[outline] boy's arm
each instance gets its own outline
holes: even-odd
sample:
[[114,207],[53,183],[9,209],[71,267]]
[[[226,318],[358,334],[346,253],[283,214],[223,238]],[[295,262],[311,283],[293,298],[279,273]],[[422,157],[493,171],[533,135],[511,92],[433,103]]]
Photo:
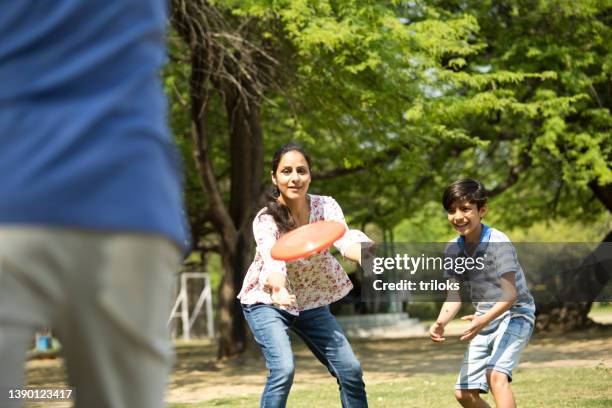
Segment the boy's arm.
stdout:
[[448,291],[446,300],[442,306],[437,319],[432,325],[429,332],[431,340],[435,342],[441,342],[445,340],[444,333],[444,328],[449,321],[452,320],[461,308],[461,299],[459,291]]
[[518,296],[515,283],[515,272],[509,272],[502,275],[500,281],[502,292],[502,296],[489,311],[480,316],[471,315],[462,317],[461,319],[471,321],[470,325],[462,334],[460,338],[461,341],[468,341],[475,337],[485,326],[511,308]]

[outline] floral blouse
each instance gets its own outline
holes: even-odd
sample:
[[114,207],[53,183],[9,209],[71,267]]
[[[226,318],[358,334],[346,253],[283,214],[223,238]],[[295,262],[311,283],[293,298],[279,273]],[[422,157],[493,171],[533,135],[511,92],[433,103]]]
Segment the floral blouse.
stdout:
[[[264,287],[270,273],[274,271],[287,275],[287,290],[296,296],[296,305],[283,309],[296,316],[301,311],[307,310],[327,305],[344,297],[353,287],[345,271],[328,249],[322,251],[307,258],[286,262],[273,259],[270,254],[271,248],[281,235],[272,216],[264,213],[266,209],[264,207],[255,217],[253,224],[253,231],[257,247],[254,260],[248,270],[238,297],[243,304],[253,304],[258,303],[273,304],[270,293]],[[309,195],[310,201],[310,223],[326,220],[334,220],[346,224],[341,208],[333,198],[327,196]],[[351,230],[347,228],[347,232],[333,244],[343,256],[348,247],[355,243],[371,241],[365,234],[357,230]]]

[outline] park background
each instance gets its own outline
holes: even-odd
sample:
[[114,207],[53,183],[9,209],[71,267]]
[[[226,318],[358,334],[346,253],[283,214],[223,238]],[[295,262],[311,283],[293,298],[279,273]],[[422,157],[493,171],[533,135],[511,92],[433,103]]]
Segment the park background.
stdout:
[[[377,242],[443,242],[454,236],[439,201],[443,187],[459,177],[478,178],[491,190],[487,223],[507,233],[514,242],[612,242],[612,79],[612,3],[608,0],[439,1],[171,0],[169,27],[169,60],[161,75],[169,101],[169,122],[183,159],[186,207],[193,249],[184,269],[209,273],[213,289],[216,339],[177,343],[178,358],[168,397],[169,402],[194,402],[194,406],[255,406],[265,378],[265,367],[245,325],[236,296],[254,252],[251,224],[269,181],[271,155],[281,144],[295,140],[313,157],[311,193],[333,196],[341,204],[350,227],[362,229]],[[587,316],[600,316],[599,322],[611,322],[612,307],[605,303],[592,310],[592,302],[540,305],[539,329],[525,354],[515,388],[520,406],[612,406],[610,327],[594,324]],[[355,341],[373,406],[453,406],[452,389],[463,346],[456,340],[436,349],[423,339]],[[289,406],[339,406],[334,381],[296,340],[297,377]],[[30,384],[64,381],[57,361],[30,361]],[[424,319],[432,319],[436,305],[402,305],[407,311]],[[206,322],[196,322],[192,334],[206,335]],[[193,285],[192,298],[202,289]]]

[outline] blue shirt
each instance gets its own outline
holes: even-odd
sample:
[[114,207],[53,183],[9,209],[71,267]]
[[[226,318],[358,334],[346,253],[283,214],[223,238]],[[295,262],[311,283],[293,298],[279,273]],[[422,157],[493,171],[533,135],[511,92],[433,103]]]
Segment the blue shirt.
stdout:
[[167,13],[165,2],[150,0],[25,1],[21,0],[4,3],[0,16],[0,224],[57,226],[163,234],[185,248],[186,228],[183,211],[179,159],[166,124],[166,104],[159,77],[159,70],[165,59],[165,28]]
[[[445,276],[454,278],[468,286],[478,314],[483,314],[490,310],[503,293],[501,287],[501,276],[507,273],[513,273],[515,278],[515,285],[517,292],[517,299],[508,313],[513,316],[522,316],[533,322],[535,310],[535,302],[529,290],[523,269],[520,264],[515,249],[510,240],[503,232],[482,224],[482,230],[478,245],[473,254],[468,254],[465,250],[465,239],[462,235],[449,242],[446,249],[446,255],[454,257],[482,257],[484,261],[484,269],[473,268],[460,272],[453,270],[445,270]],[[506,313],[496,320],[496,321],[503,317]]]

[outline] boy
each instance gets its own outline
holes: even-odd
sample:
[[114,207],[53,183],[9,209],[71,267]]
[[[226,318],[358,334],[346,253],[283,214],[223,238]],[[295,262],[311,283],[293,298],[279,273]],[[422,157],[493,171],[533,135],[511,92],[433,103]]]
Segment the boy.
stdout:
[[[447,245],[446,256],[455,257],[471,257],[476,259],[475,265],[484,266],[464,270],[446,270],[444,276],[468,288],[476,309],[475,314],[461,318],[472,323],[462,334],[460,341],[470,341],[466,351],[456,385],[455,397],[463,407],[490,407],[478,394],[487,392],[491,389],[497,407],[507,408],[517,406],[510,386],[513,368],[518,364],[520,355],[532,334],[535,318],[535,303],[527,287],[524,274],[512,245],[506,235],[481,223],[486,211],[487,196],[483,185],[475,180],[463,179],[453,182],[444,192],[442,202],[448,213],[448,220],[460,236]],[[430,337],[435,343],[444,341],[444,327],[456,314],[462,305],[459,291],[449,291],[436,322],[430,327]]]

